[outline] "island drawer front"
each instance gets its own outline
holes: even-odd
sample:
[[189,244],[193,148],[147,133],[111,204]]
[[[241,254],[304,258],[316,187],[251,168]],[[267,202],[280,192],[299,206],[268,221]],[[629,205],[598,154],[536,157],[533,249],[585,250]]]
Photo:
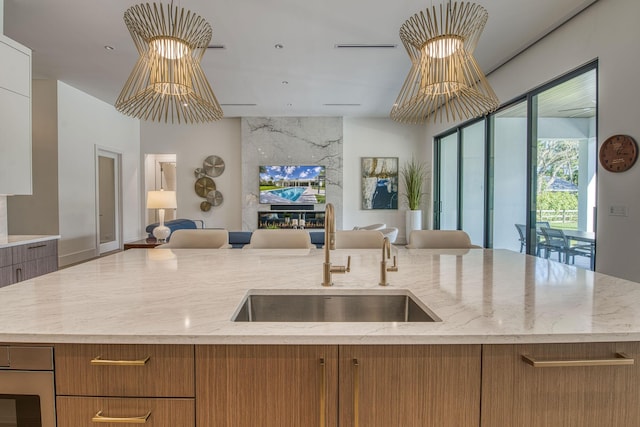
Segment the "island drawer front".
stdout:
[[[57,414],[57,427],[102,426],[135,425],[143,424],[147,427],[195,427],[195,404],[194,399],[133,398],[69,397],[65,396],[56,398]],[[115,422],[110,422],[106,418],[121,418]]]
[[15,278],[14,271],[14,270],[12,266],[7,266],[9,267],[0,267],[0,287],[6,286],[14,283],[15,281],[14,276]]
[[168,345],[60,344],[55,346],[55,366],[57,395],[137,397],[194,397],[195,389],[194,366],[194,347],[190,345]]
[[13,252],[12,256],[14,264],[30,261],[41,258],[56,256],[57,258],[58,240],[56,239],[15,246],[12,248]]
[[[512,345],[483,345],[482,380],[482,427],[509,426],[534,427],[560,426],[569,427],[600,427],[604,426],[637,427],[640,419],[640,401],[637,390],[640,383],[640,343],[630,342],[613,343],[532,344]],[[538,362],[534,368],[532,361]]]
[[10,247],[8,248],[0,248],[0,267],[5,267],[10,266],[13,264],[12,257],[12,248]]

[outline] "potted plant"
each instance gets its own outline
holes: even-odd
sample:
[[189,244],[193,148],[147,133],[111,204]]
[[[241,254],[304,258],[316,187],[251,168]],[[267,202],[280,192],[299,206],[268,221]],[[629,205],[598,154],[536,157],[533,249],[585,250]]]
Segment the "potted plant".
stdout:
[[422,199],[425,194],[424,189],[427,177],[427,168],[425,163],[418,161],[413,157],[411,161],[407,161],[400,171],[401,178],[405,188],[404,199],[409,209],[406,213],[406,239],[408,243],[410,232],[413,230],[418,230],[422,228],[422,212],[421,207]]

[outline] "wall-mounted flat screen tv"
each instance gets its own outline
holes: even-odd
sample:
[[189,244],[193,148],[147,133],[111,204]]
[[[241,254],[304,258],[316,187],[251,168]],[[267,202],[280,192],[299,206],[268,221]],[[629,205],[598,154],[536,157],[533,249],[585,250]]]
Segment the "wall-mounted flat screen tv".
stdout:
[[294,205],[324,204],[326,199],[326,171],[324,166],[314,165],[265,165],[259,167],[259,202],[262,204],[283,205],[287,204]]

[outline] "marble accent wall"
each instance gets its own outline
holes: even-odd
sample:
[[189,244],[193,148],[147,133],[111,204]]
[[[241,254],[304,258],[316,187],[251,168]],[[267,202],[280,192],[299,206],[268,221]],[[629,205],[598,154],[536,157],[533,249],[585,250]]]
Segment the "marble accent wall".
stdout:
[[[341,117],[306,117],[302,118],[290,117],[249,117],[241,119],[242,163],[242,230],[253,230],[257,228],[257,211],[270,210],[270,205],[259,204],[258,170],[260,165],[324,165],[326,169],[326,184],[327,202],[333,203],[336,213],[336,223],[339,230],[342,226],[343,190],[343,121]],[[324,205],[315,205],[315,210],[324,210]]]
[[8,238],[8,228],[7,207],[7,196],[0,195],[0,242]]

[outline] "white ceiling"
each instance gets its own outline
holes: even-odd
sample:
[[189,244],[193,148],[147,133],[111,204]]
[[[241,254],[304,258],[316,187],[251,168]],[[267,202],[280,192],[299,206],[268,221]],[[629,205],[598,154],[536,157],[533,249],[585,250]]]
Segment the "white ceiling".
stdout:
[[[227,117],[250,116],[324,116],[387,117],[410,68],[410,61],[398,36],[399,27],[414,13],[441,2],[430,0],[181,0],[173,3],[203,16],[213,27],[212,45],[224,45],[225,49],[208,49],[202,61],[202,66]],[[137,59],[137,53],[123,19],[124,10],[139,2],[128,0],[5,0],[4,31],[7,36],[33,49],[33,77],[60,80],[106,102],[113,104]],[[489,19],[474,53],[480,66],[487,74],[597,0],[477,0],[489,12]],[[396,44],[397,48],[335,48],[335,44]],[[253,106],[233,106],[224,104],[257,104]],[[325,104],[353,104],[345,106],[331,106]],[[275,44],[282,44],[284,49],[275,49]],[[105,50],[104,45],[113,46],[114,50]]]

